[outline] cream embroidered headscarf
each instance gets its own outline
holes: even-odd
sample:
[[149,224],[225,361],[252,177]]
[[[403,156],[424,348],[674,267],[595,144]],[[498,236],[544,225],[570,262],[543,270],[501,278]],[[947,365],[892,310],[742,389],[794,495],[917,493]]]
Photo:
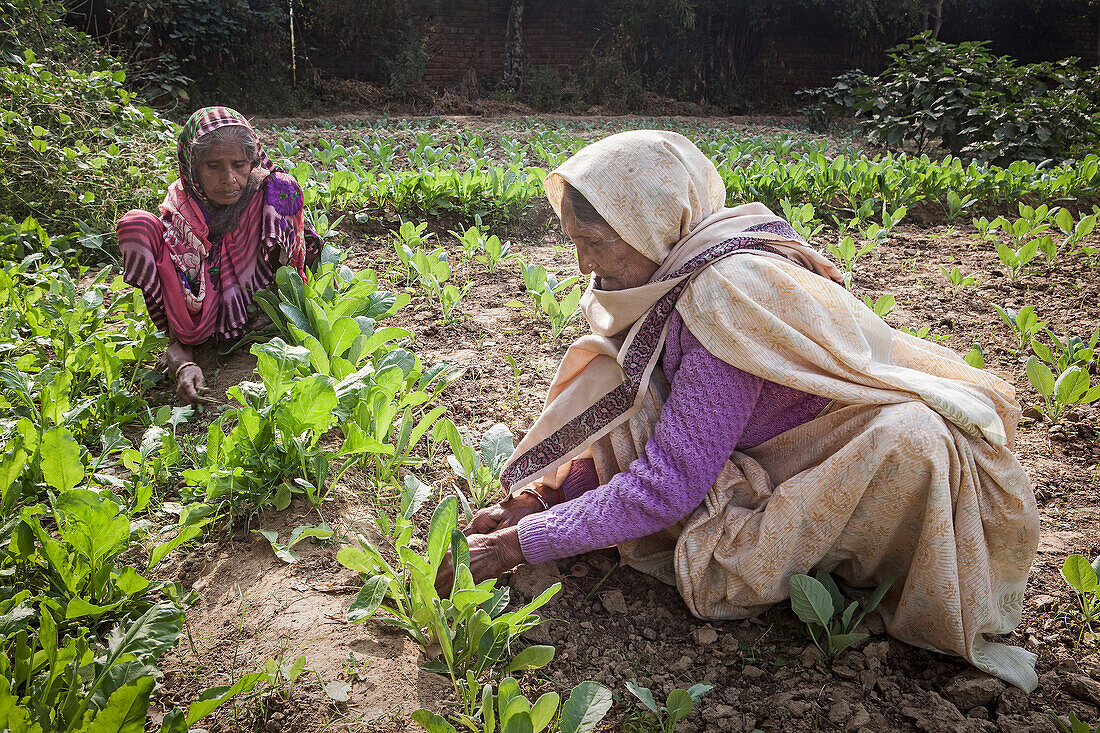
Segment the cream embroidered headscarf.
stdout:
[[[747,372],[804,391],[844,402],[885,404],[920,399],[965,431],[1000,446],[1011,442],[1018,412],[1012,389],[1000,379],[970,367],[950,350],[893,330],[843,287],[837,268],[802,241],[788,224],[759,203],[724,208],[725,188],[715,166],[684,136],[672,132],[644,130],[619,133],[587,146],[547,176],[544,186],[551,204],[559,215],[565,180],[578,190],[628,244],[661,266],[645,286],[619,291],[599,291],[590,285],[580,304],[593,332],[571,344],[550,387],[545,408],[512,455],[501,477],[505,487],[521,486],[535,479],[557,486],[571,460],[636,412],[663,347],[668,318],[676,307],[688,327],[712,354]],[[800,344],[797,359],[807,366],[793,379],[773,368],[785,360],[768,358],[780,342]],[[777,272],[784,292],[758,286],[777,278],[758,278],[760,268]]]

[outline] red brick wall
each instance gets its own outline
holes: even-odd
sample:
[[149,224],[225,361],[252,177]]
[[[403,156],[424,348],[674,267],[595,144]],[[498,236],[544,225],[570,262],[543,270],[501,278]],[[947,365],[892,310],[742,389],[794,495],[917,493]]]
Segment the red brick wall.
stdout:
[[[478,73],[503,74],[505,31],[510,0],[414,0],[412,10],[427,38],[432,57],[428,64],[426,81],[434,87],[445,87],[458,81],[471,69]],[[524,63],[527,68],[551,66],[566,68],[577,66],[587,58],[602,33],[599,0],[526,0],[523,22]]]

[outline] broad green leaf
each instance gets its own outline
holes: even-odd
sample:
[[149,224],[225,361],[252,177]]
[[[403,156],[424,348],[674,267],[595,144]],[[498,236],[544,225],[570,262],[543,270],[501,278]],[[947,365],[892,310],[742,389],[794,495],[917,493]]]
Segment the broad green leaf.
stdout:
[[354,319],[347,317],[336,319],[332,327],[329,338],[328,350],[329,356],[343,356],[351,346],[355,339],[360,336],[362,332],[359,324]]
[[542,668],[552,661],[556,652],[555,647],[547,645],[533,645],[527,647],[518,653],[507,666],[506,672],[510,673],[518,671]]
[[508,730],[508,724],[513,717],[517,715],[525,714],[529,716],[530,712],[530,704],[526,697],[521,694],[517,694],[508,701],[501,715],[502,730]]
[[339,563],[352,570],[358,572],[372,575],[381,568],[376,562],[375,556],[366,552],[361,548],[348,546],[340,549],[337,554],[337,559]]
[[980,345],[976,344],[964,357],[964,361],[973,368],[980,369],[985,369],[984,353]]
[[428,557],[433,575],[438,568],[443,558],[445,550],[451,539],[451,531],[457,526],[458,502],[454,496],[448,496],[443,499],[437,507],[432,516],[430,523],[427,541]]
[[846,634],[834,634],[829,636],[829,643],[834,653],[838,653],[853,645],[858,643],[869,637],[867,633],[848,633]]
[[626,684],[627,690],[639,700],[655,715],[660,715],[660,710],[652,693],[649,689],[636,684],[629,680]]
[[202,532],[201,525],[191,525],[180,529],[178,533],[171,539],[164,543],[155,546],[151,552],[150,556],[146,569],[150,569],[154,567],[166,556],[171,552],[180,546],[200,536]]
[[694,705],[693,701],[689,693],[684,689],[677,688],[671,691],[667,698],[666,705],[669,717],[669,729],[672,730],[677,722],[690,715]]
[[159,729],[159,733],[188,733],[189,729],[186,722],[186,712],[177,708],[169,711],[163,718]]
[[513,699],[521,695],[521,692],[517,681],[511,677],[506,677],[498,683],[497,696],[497,705],[502,724],[504,714]]
[[297,527],[292,531],[287,543],[287,547],[292,547],[301,540],[309,538],[329,539],[333,536],[334,532],[325,522],[319,525],[301,525]]
[[104,614],[116,608],[122,604],[125,600],[121,600],[114,603],[102,606],[93,604],[78,595],[70,598],[66,605],[65,618],[67,620],[82,618],[98,619]]
[[127,547],[131,529],[129,519],[116,503],[107,497],[86,489],[72,489],[59,495],[55,502],[55,509],[63,518],[62,535],[75,551],[87,560],[94,572],[98,570],[105,559],[114,556]]
[[86,714],[83,724],[74,730],[80,733],[143,733],[150,695],[155,682],[154,678],[149,675],[122,685],[112,693],[104,708],[94,713],[90,712]]
[[333,412],[337,404],[333,379],[325,375],[313,374],[296,382],[290,391],[291,399],[280,408],[277,414],[290,435],[297,436],[307,430],[312,430],[316,433],[324,433],[334,420]]
[[1098,586],[1097,572],[1085,557],[1078,554],[1072,554],[1066,559],[1061,570],[1061,574],[1068,584],[1079,594],[1096,593]]
[[841,618],[841,630],[847,631],[851,628],[850,624],[858,606],[858,602],[852,601],[843,611]]
[[186,721],[188,727],[192,726],[200,720],[237,695],[252,690],[260,683],[268,678],[267,672],[254,672],[245,675],[230,687],[216,687],[205,690],[191,704],[188,710]]
[[[501,726],[501,733],[533,733],[534,728],[532,718],[529,711],[521,710],[510,715],[507,719]],[[514,700],[512,705],[520,701]]]
[[49,485],[60,492],[65,492],[77,486],[84,479],[85,469],[80,457],[82,450],[68,429],[61,427],[55,427],[43,433],[41,445],[41,470],[44,478]]
[[1037,392],[1044,397],[1049,397],[1054,393],[1056,380],[1050,369],[1037,356],[1030,356],[1026,364],[1025,369],[1028,379],[1032,386]]
[[[460,571],[464,570],[469,574],[470,555],[468,541],[466,537],[462,531],[456,527],[451,532],[451,541],[450,545],[452,566]],[[455,590],[458,590],[461,586],[456,583]],[[474,585],[471,577],[470,588]]]
[[798,574],[791,577],[789,584],[792,608],[801,620],[805,623],[827,627],[833,615],[833,602],[828,590],[817,580],[807,575]]
[[507,425],[500,423],[494,425],[483,435],[480,450],[482,459],[485,464],[495,476],[499,474],[501,468],[514,451],[514,445],[511,433]]
[[832,601],[833,613],[837,614],[842,612],[844,608],[844,597],[830,574],[819,569],[815,572],[814,576],[828,591]]
[[428,710],[424,709],[418,709],[412,713],[411,718],[429,733],[457,733],[456,729],[443,717]]
[[1055,383],[1055,396],[1058,402],[1065,405],[1075,404],[1089,389],[1089,374],[1076,365],[1068,369],[1059,376]]
[[431,497],[434,487],[430,484],[425,483],[411,473],[404,478],[404,487],[401,493],[399,512],[404,518],[410,520],[425,502]]
[[1051,351],[1046,345],[1036,339],[1032,339],[1030,342],[1031,347],[1036,356],[1048,364],[1053,364],[1056,360]]
[[612,706],[613,701],[611,691],[599,683],[592,681],[585,681],[576,686],[563,706],[560,722],[560,733],[591,733],[603,719]]
[[697,704],[705,694],[714,688],[714,685],[707,683],[698,683],[691,686],[687,691],[693,702]]
[[389,582],[385,575],[373,575],[363,586],[347,611],[346,618],[347,622],[354,623],[370,618],[377,610],[384,599],[389,586]]
[[478,673],[493,666],[499,662],[507,648],[510,637],[510,633],[507,623],[498,620],[490,626],[481,636],[478,646],[477,659],[478,657],[477,669]]
[[530,713],[532,721],[534,733],[539,733],[549,725],[557,711],[560,701],[560,697],[555,691],[542,694],[531,707]]
[[288,508],[292,500],[292,491],[288,482],[284,481],[279,486],[272,500],[274,508],[278,511],[283,511]]

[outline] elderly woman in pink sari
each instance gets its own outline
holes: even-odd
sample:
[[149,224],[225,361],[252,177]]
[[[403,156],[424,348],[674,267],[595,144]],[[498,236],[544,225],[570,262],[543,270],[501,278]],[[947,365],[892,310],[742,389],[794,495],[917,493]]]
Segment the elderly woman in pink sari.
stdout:
[[204,375],[194,359],[193,346],[209,341],[239,338],[250,328],[249,311],[255,291],[267,286],[280,265],[291,265],[305,277],[305,265],[319,253],[319,240],[304,225],[302,192],[293,178],[277,170],[263,150],[254,130],[240,113],[224,107],[207,107],[194,112],[182,129],[177,145],[178,180],[171,184],[157,216],[141,210],[130,211],[118,221],[117,232],[126,282],[142,290],[151,319],[171,337],[165,356],[167,372],[176,379],[178,399],[189,405],[207,401]]
[[854,587],[874,587],[892,574],[897,577],[880,607],[888,633],[908,643],[956,655],[1027,690],[1035,688],[1034,654],[986,639],[1012,630],[1020,621],[1025,582],[1038,544],[1037,508],[1028,479],[1011,451],[1019,410],[1009,384],[969,365],[946,348],[892,329],[843,286],[838,270],[760,203],[725,208],[725,185],[712,163],[683,136],[669,132],[637,131],[614,135],[583,149],[546,177],[545,190],[567,236],[576,244],[580,271],[593,276],[581,305],[592,332],[571,345],[551,385],[545,409],[515,451],[501,477],[510,496],[476,515],[467,531],[474,580],[497,575],[522,562],[538,563],[615,545],[625,563],[676,586],[691,612],[701,618],[738,620],[786,599],[791,576],[820,567]]

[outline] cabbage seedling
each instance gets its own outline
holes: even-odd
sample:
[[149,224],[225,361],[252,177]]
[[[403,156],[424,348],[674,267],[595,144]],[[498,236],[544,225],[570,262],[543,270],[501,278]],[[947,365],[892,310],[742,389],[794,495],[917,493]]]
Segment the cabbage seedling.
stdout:
[[877,607],[897,576],[891,575],[885,578],[871,594],[859,615],[855,615],[859,607],[858,601],[851,601],[846,607],[844,598],[836,584],[828,574],[819,570],[814,577],[803,574],[793,575],[788,583],[792,608],[806,626],[813,642],[826,657],[832,658],[845,649],[867,638],[868,634],[854,632],[863,618]]
[[662,733],[672,733],[679,721],[690,715],[694,707],[707,692],[713,689],[713,685],[705,683],[698,683],[686,689],[677,688],[670,692],[664,705],[658,706],[653,694],[649,689],[628,681],[626,685],[629,692],[641,702],[649,712],[657,718]]

